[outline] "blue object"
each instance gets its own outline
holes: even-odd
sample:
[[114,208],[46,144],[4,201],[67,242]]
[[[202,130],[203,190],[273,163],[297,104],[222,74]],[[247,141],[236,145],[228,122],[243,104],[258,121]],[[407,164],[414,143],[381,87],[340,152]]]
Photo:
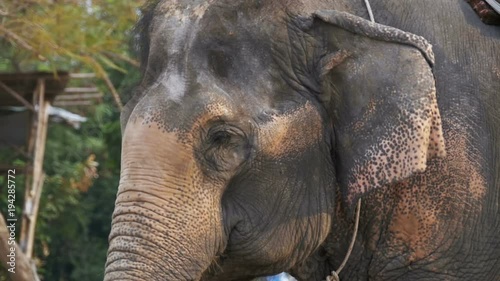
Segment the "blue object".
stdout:
[[274,276],[267,277],[267,281],[290,281],[295,280],[294,278],[290,276],[286,273],[282,273]]

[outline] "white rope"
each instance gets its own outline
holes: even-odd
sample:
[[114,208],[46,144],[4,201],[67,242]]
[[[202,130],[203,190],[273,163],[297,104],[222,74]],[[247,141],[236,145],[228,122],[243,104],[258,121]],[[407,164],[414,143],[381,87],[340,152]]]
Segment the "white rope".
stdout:
[[500,5],[497,1],[493,0],[486,0],[486,1],[496,12],[500,14]]
[[332,271],[330,275],[326,277],[326,281],[340,281],[340,279],[338,275],[342,270],[346,264],[351,254],[356,240],[359,224],[360,215],[361,203],[361,199],[359,199],[357,203],[356,211],[356,215],[354,229],[352,238],[346,255],[343,261],[339,267],[336,271]]
[[372,11],[371,6],[369,2],[369,0],[364,0],[366,7],[368,11],[369,17],[371,22],[375,23],[374,17]]
[[[359,224],[361,204],[361,199],[359,199],[357,203],[356,212],[355,224],[352,238],[346,255],[344,259],[339,267],[336,271],[332,271],[330,275],[326,277],[326,281],[340,281],[340,279],[339,275],[342,270],[345,266],[351,254],[356,240]],[[369,16],[371,22],[375,23],[374,17],[373,14],[369,0],[364,0]]]

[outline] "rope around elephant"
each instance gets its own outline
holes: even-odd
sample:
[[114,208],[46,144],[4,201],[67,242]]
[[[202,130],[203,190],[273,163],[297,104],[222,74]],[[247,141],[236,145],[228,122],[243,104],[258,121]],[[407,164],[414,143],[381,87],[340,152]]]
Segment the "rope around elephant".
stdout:
[[[332,271],[330,275],[326,277],[326,281],[340,281],[340,279],[339,275],[342,270],[346,264],[351,254],[357,235],[357,230],[358,232],[360,214],[361,204],[361,199],[358,199],[357,205],[356,208],[356,214],[354,230],[352,239],[345,257],[343,261],[339,267],[336,271]],[[369,16],[371,22],[375,23],[375,22],[373,14],[369,0],[364,0]]]

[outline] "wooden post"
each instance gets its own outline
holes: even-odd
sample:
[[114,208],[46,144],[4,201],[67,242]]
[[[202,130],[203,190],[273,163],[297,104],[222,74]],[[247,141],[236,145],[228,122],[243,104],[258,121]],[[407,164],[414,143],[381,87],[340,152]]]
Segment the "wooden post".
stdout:
[[[38,111],[34,110],[30,112],[30,116],[29,131],[28,135],[26,152],[28,161],[24,172],[25,176],[25,197],[23,198],[28,198],[30,189],[32,185],[33,163],[35,143],[37,129]],[[33,93],[32,101],[33,109],[35,105],[39,105],[39,86],[38,84]],[[25,245],[20,247],[24,250]],[[23,236],[19,241],[22,241]]]
[[0,259],[3,267],[7,267],[9,260],[8,254],[13,246],[15,249],[16,265],[15,273],[7,272],[8,275],[12,281],[39,281],[36,270],[32,265],[32,263],[21,250],[17,245],[13,245],[9,243],[9,237],[10,237],[5,220],[0,212],[0,254],[1,252]]
[[38,111],[36,114],[36,133],[34,137],[34,148],[33,169],[33,173],[31,177],[31,184],[25,193],[25,198],[22,219],[22,223],[20,239],[20,245],[25,254],[28,259],[31,259],[33,251],[34,237],[36,221],[41,193],[42,192],[44,176],[43,171],[43,162],[44,156],[49,114],[48,115],[49,102],[45,100],[45,83],[44,79],[38,79],[36,88],[38,99]]

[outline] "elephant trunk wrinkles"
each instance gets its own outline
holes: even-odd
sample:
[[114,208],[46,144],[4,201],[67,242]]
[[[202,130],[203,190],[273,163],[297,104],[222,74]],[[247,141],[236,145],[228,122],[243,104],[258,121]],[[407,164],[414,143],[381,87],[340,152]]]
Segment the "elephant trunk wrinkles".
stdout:
[[[121,280],[198,280],[210,264],[216,254],[215,239],[210,233],[205,233],[206,237],[200,238],[197,233],[193,233],[192,224],[185,222],[192,216],[184,212],[177,211],[170,213],[165,213],[158,215],[159,211],[154,203],[139,202],[133,203],[126,201],[123,197],[134,196],[127,192],[119,196],[113,217],[113,226],[109,237],[110,245],[107,259],[105,281]],[[183,207],[187,209],[194,207],[187,205]],[[192,217],[193,222],[201,220]],[[216,231],[212,231],[214,236]]]
[[121,176],[109,240],[110,244],[107,257],[105,281],[118,280],[199,280],[221,249],[222,228],[220,215],[220,202],[217,197],[207,191],[207,184],[200,177],[201,173],[195,164],[192,147],[181,141],[176,134],[163,133],[159,129],[141,125],[139,122],[127,125],[123,146]]

